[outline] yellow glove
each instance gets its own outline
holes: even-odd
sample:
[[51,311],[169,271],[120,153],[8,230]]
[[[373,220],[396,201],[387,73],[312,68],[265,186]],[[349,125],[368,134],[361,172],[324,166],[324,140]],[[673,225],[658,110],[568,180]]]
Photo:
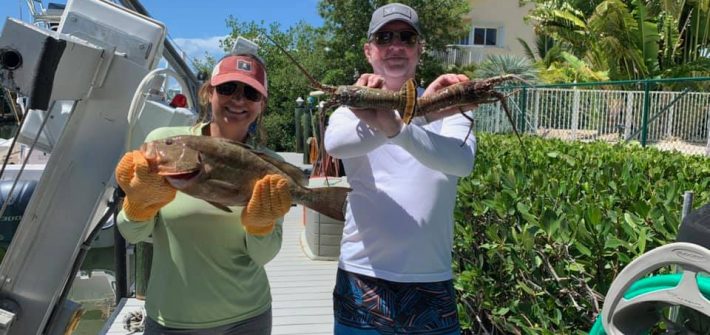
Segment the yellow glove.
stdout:
[[275,174],[265,176],[261,179],[257,181],[253,189],[252,197],[242,212],[241,217],[242,224],[247,233],[258,236],[263,236],[269,234],[273,230],[277,219],[284,216],[290,208],[292,200],[289,192],[288,181],[283,176]]
[[123,204],[123,209],[127,218],[134,221],[146,221],[152,219],[160,209],[175,198],[176,190],[170,186],[163,177],[155,173],[150,173],[148,163],[143,154],[139,151],[133,151],[125,154],[116,167],[115,173],[118,184],[126,194]]

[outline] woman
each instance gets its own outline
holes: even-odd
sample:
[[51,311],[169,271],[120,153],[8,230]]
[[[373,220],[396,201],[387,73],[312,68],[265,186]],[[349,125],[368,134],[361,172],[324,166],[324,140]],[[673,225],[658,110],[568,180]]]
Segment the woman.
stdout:
[[[291,203],[285,179],[277,175],[267,175],[256,183],[250,202],[244,207],[232,207],[233,213],[227,213],[203,201],[174,190],[161,176],[149,173],[145,157],[138,150],[126,154],[116,168],[117,181],[127,194],[117,223],[121,234],[131,243],[142,241],[152,235],[154,250],[150,281],[148,285],[145,305],[147,314],[145,334],[271,334],[271,296],[264,265],[275,257],[281,246],[282,240],[281,222]],[[200,88],[200,103],[202,110],[211,112],[211,122],[201,121],[192,127],[173,127],[156,129],[148,135],[146,141],[187,134],[220,137],[246,143],[256,140],[255,128],[265,108],[267,96],[265,66],[257,57],[245,54],[225,56],[215,67],[210,80]]]

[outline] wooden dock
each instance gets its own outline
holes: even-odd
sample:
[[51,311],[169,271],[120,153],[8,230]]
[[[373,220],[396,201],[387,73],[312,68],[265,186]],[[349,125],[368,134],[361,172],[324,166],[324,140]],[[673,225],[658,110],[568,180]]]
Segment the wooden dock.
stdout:
[[[334,287],[337,268],[337,261],[318,261],[308,258],[301,246],[301,236],[304,232],[303,217],[304,209],[300,205],[291,208],[285,217],[283,228],[283,241],[282,248],[276,258],[267,264],[266,268],[272,291],[273,335],[309,334],[316,335],[333,333],[332,291]],[[302,163],[303,157],[300,153],[279,153],[286,161],[298,166],[303,169],[308,169],[311,165]]]
[[299,241],[304,228],[302,221],[303,209],[300,205],[291,209],[285,218],[283,230],[283,243],[281,251],[274,260],[267,264],[266,268],[271,286],[273,301],[273,335],[298,334],[333,334],[332,292],[334,287],[337,268],[337,261],[314,261],[305,256]]

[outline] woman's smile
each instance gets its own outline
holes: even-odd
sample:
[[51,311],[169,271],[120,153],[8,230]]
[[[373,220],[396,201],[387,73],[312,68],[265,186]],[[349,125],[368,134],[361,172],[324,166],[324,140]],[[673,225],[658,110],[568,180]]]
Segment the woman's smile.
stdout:
[[226,116],[231,117],[240,117],[245,116],[248,114],[248,110],[241,108],[226,106],[225,105],[224,111]]

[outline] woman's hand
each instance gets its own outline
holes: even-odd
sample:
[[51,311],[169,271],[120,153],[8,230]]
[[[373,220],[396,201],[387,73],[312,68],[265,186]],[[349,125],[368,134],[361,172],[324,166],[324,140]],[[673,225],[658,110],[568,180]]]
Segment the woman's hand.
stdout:
[[291,207],[292,201],[289,191],[288,182],[285,177],[277,174],[272,174],[265,176],[256,182],[251,198],[241,214],[241,221],[247,233],[258,236],[268,235],[273,230],[277,219],[283,217]]
[[126,195],[123,204],[123,209],[127,218],[133,221],[146,221],[152,219],[160,209],[175,198],[176,190],[168,184],[163,177],[155,173],[150,173],[148,162],[140,151],[132,151],[125,154],[117,165],[115,171],[116,180]]

